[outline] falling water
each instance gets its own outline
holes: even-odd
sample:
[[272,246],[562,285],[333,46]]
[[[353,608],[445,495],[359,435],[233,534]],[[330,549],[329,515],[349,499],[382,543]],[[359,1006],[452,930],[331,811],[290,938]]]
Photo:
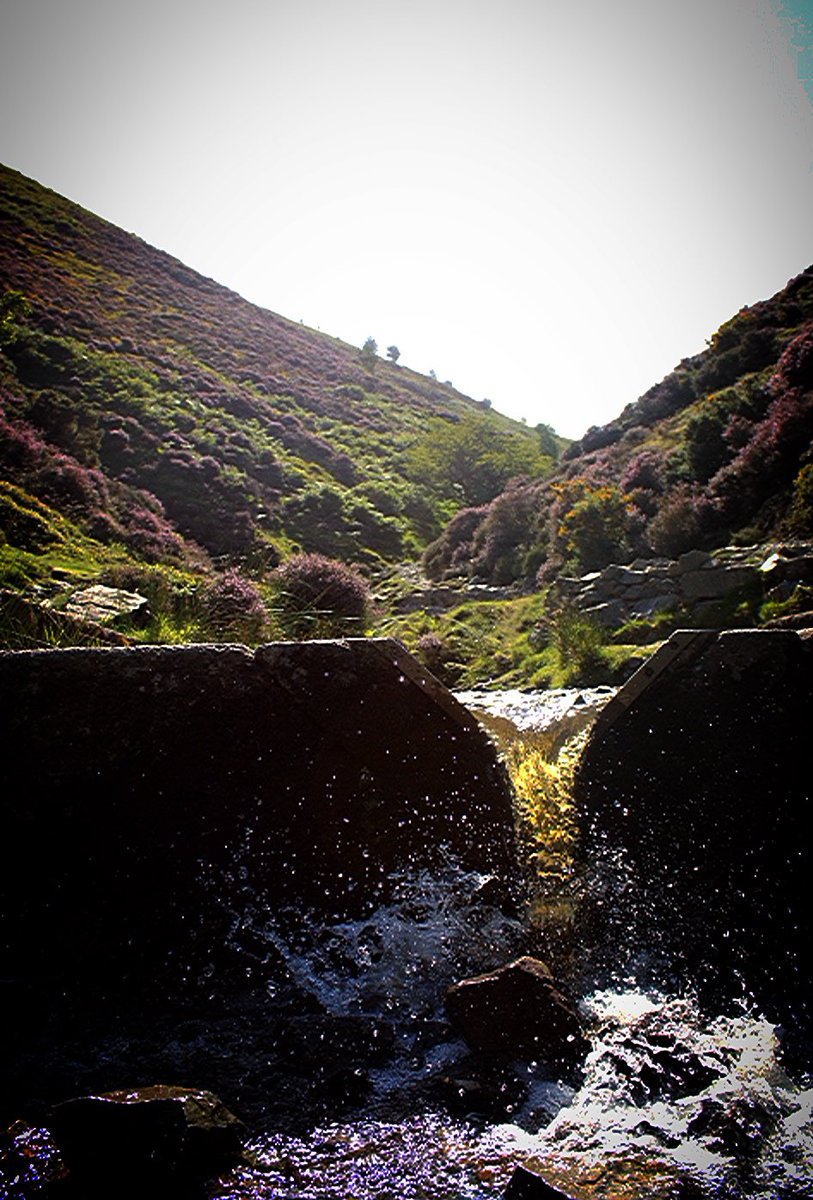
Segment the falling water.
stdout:
[[[454,868],[403,876],[390,902],[362,920],[312,924],[275,918],[257,923],[301,988],[314,994],[329,1013],[375,1015],[392,1023],[394,1034],[388,1058],[369,1070],[370,1089],[356,1111],[297,1133],[268,1132],[253,1139],[246,1164],[223,1181],[216,1195],[223,1200],[485,1200],[501,1196],[518,1165],[534,1170],[568,1196],[660,1200],[797,1200],[813,1196],[813,1083],[802,1073],[791,1079],[782,1060],[781,1032],[739,996],[722,1012],[705,1012],[694,998],[655,990],[649,967],[657,956],[640,936],[647,923],[629,866],[608,851],[592,868],[593,901],[601,902],[602,888],[624,903],[609,905],[613,956],[583,960],[595,974],[580,977],[581,1011],[593,1045],[578,1079],[552,1078],[538,1063],[518,1061],[495,1070],[494,1094],[479,1086],[478,1066],[445,1019],[442,997],[448,985],[466,975],[493,968],[528,949],[529,930],[490,901],[489,879]],[[519,729],[524,711],[536,730],[548,720],[579,718],[579,707],[601,708],[607,695],[556,694],[545,698],[545,714],[540,716],[539,697],[488,698]]]
[[[501,1117],[483,1113],[478,1091],[466,1113],[465,1076],[470,1067],[466,1048],[443,1019],[442,998],[447,985],[467,972],[489,968],[522,948],[527,932],[487,902],[487,879],[448,866],[437,875],[424,871],[401,879],[392,901],[361,921],[306,925],[267,920],[262,929],[302,988],[312,991],[332,1015],[366,1014],[391,1021],[395,1032],[387,1060],[369,1071],[370,1088],[361,1107],[346,1117],[294,1133],[268,1132],[250,1142],[247,1164],[222,1181],[214,1196],[262,1200],[481,1200],[501,1196],[516,1167],[526,1163],[569,1195],[605,1197],[692,1197],[696,1200],[796,1200],[813,1196],[813,1089],[785,1074],[777,1030],[758,1014],[744,1009],[725,1015],[706,1015],[692,999],[642,991],[630,980],[586,996],[581,1005],[593,1044],[577,1084],[549,1077],[536,1062],[515,1062],[507,1073],[516,1103],[506,1103]],[[437,1081],[460,1082],[457,1105],[437,1101]]]
[[[626,880],[625,908],[637,936],[625,944],[622,927],[614,930],[615,964],[602,966],[601,980],[583,981],[580,1007],[593,1046],[577,1078],[556,1078],[533,1060],[496,1064],[476,1059],[446,1019],[442,1000],[449,984],[533,949],[533,933],[517,916],[503,911],[491,878],[447,862],[442,867],[406,873],[396,880],[386,903],[354,920],[277,909],[245,882],[232,915],[232,947],[254,981],[249,1006],[223,1020],[228,1040],[215,1045],[211,1022],[188,1022],[167,1034],[186,1056],[195,1039],[221,1061],[229,1055],[235,1076],[250,1076],[266,1044],[242,1031],[272,1029],[265,1042],[275,1045],[273,1023],[284,1009],[284,989],[313,1003],[298,1020],[318,1057],[333,1028],[361,1030],[373,1048],[341,1074],[341,1100],[320,1110],[313,1102],[319,1085],[303,1093],[297,1120],[268,1120],[247,1146],[246,1162],[215,1184],[209,1194],[218,1200],[490,1200],[502,1196],[516,1168],[526,1165],[568,1195],[616,1200],[796,1200],[813,1198],[813,1081],[799,1072],[791,1078],[782,1056],[781,1032],[740,999],[724,1011],[706,1012],[691,996],[660,993],[645,982],[646,947],[638,939],[634,880]],[[623,863],[607,860],[616,893],[626,877]],[[115,1059],[121,1064],[123,1032],[116,1029]],[[254,967],[268,960],[281,969],[263,974]],[[284,1075],[271,1073],[269,1086],[279,1086]]]

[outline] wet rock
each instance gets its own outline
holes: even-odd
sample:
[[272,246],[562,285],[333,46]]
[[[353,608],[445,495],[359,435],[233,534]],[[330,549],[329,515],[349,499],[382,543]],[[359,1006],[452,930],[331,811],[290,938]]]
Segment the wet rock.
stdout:
[[367,1098],[371,1089],[371,1082],[367,1071],[360,1065],[343,1064],[343,1065],[323,1066],[309,1083],[307,1090],[299,1095],[299,1104],[308,1113],[311,1120],[315,1117],[328,1117],[333,1120],[338,1114],[362,1104]]
[[44,1194],[48,1189],[67,1178],[67,1169],[49,1131],[18,1119],[0,1135],[0,1195],[6,1200],[22,1200]]
[[477,1117],[492,1121],[512,1120],[527,1097],[528,1091],[527,1082],[521,1078],[502,1061],[483,1055],[469,1055],[454,1064],[453,1068],[439,1072],[427,1081],[422,1091],[423,1098],[434,1107],[439,1104],[455,1115],[471,1118]]
[[158,1085],[76,1098],[54,1107],[49,1124],[74,1186],[81,1195],[136,1195],[153,1188],[152,1194],[195,1195],[195,1186],[229,1168],[239,1161],[244,1130],[242,1123],[210,1092],[163,1085]]
[[608,703],[594,726],[575,777],[574,798],[582,818],[584,863],[594,884],[592,903],[584,911],[595,924],[582,930],[583,941],[606,947],[604,961],[611,970],[621,956],[647,946],[650,979],[665,986],[698,987],[703,998],[719,1004],[746,988],[770,1019],[781,1021],[802,1036],[809,1027],[813,963],[810,896],[811,854],[808,836],[810,713],[813,702],[813,642],[791,631],[677,632]]
[[644,1119],[634,1127],[633,1132],[637,1137],[649,1137],[653,1139],[661,1145],[667,1148],[675,1148],[680,1145],[681,1140],[679,1136],[671,1134],[649,1121]]
[[725,1064],[693,1052],[691,1048],[675,1043],[669,1046],[658,1047],[634,1037],[628,1037],[617,1042],[608,1049],[607,1056],[616,1074],[626,1081],[629,1096],[635,1104],[644,1104],[655,1100],[672,1099],[697,1094],[725,1073]]
[[561,1070],[572,1071],[583,1059],[590,1046],[576,1008],[562,993],[546,965],[536,958],[525,956],[493,972],[467,979],[453,985],[447,992],[445,1002],[449,1018],[461,1031],[469,1045],[478,1051],[506,1058],[535,1059]]
[[503,1195],[503,1200],[579,1200],[574,1193],[563,1191],[549,1183],[540,1174],[523,1166],[518,1166],[515,1170]]
[[739,1095],[705,1097],[701,1102],[698,1113],[688,1124],[688,1132],[705,1140],[710,1150],[732,1156],[748,1157],[758,1152],[767,1136],[773,1131],[783,1114],[775,1102],[764,1097]]
[[394,1047],[394,1029],[392,1024],[379,1018],[360,1014],[342,1015],[325,1014],[295,1017],[276,1022],[273,1029],[274,1052],[280,1057],[306,1063],[377,1063],[388,1057]]

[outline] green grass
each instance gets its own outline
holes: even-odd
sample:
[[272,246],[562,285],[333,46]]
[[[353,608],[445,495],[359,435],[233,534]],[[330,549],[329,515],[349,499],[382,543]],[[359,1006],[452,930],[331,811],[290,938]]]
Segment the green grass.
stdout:
[[760,620],[764,622],[804,612],[809,612],[813,607],[813,587],[797,584],[792,594],[783,601],[767,601],[762,604],[759,611]]
[[544,594],[536,593],[515,598],[491,601],[468,601],[436,616],[422,611],[399,616],[385,616],[376,622],[375,633],[398,638],[418,658],[422,657],[420,638],[426,634],[434,634],[442,644],[442,660],[439,666],[428,665],[448,685],[458,688],[486,685],[499,688],[528,687],[541,689],[572,686],[588,686],[612,681],[627,657],[638,658],[642,653],[642,647],[598,647],[597,651],[581,656],[576,648],[569,654],[558,647],[549,629]]

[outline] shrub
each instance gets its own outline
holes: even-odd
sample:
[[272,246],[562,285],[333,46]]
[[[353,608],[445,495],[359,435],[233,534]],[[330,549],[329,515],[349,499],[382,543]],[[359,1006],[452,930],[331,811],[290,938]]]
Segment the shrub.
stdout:
[[368,369],[373,370],[375,366],[378,350],[378,346],[376,341],[372,336],[368,336],[363,344],[361,348],[360,355],[363,365]]
[[779,359],[776,370],[770,381],[771,391],[778,393],[788,388],[804,390],[813,387],[813,324],[809,324],[786,346]]
[[47,517],[41,505],[32,497],[19,488],[9,482],[0,480],[0,542],[6,540],[12,545],[21,549],[37,552],[59,540],[59,534]]
[[350,526],[360,544],[385,558],[395,559],[401,556],[403,549],[403,537],[398,524],[391,518],[382,515],[374,508],[363,501],[352,506],[349,514]]
[[347,535],[346,527],[347,521],[342,493],[327,485],[319,485],[288,497],[282,505],[282,521],[292,536],[308,547],[318,547],[320,552],[336,552],[344,549]]
[[572,561],[578,570],[589,571],[600,569],[612,562],[627,561],[631,555],[631,548],[640,518],[636,516],[627,496],[612,484],[593,484],[581,477],[552,486],[560,501],[553,511],[557,524],[555,532],[555,548],[559,548],[566,560]]
[[554,648],[562,678],[566,684],[585,685],[601,681],[606,673],[606,666],[602,652],[604,641],[603,632],[591,618],[580,612],[573,602],[562,598],[552,589],[543,623],[549,634],[551,644]]
[[707,540],[707,531],[715,524],[717,517],[713,504],[703,495],[688,484],[681,484],[674,488],[662,504],[646,529],[646,536],[653,551],[657,554],[673,558],[693,548],[704,545]]
[[619,480],[619,486],[623,492],[628,493],[634,490],[642,490],[659,494],[663,492],[665,484],[665,467],[663,455],[655,450],[648,448],[640,451],[629,460]]
[[730,457],[730,448],[725,436],[725,432],[731,416],[721,404],[707,403],[688,419],[685,431],[686,458],[691,471],[692,478],[701,482],[707,482]]
[[123,506],[120,519],[121,523],[120,535],[127,545],[140,556],[149,561],[158,562],[167,559],[180,559],[183,554],[183,541],[163,516],[162,512],[156,512],[142,503],[136,501]]
[[454,647],[436,632],[426,632],[419,637],[415,646],[416,657],[432,674],[449,688],[453,688],[459,685],[462,671],[461,663],[455,660],[457,656]]
[[710,482],[709,489],[725,514],[733,523],[739,524],[753,516],[768,495],[790,485],[798,469],[799,460],[813,440],[813,391],[802,392],[798,389],[790,388],[776,393],[764,418],[755,426],[753,435],[732,461],[725,465]]
[[423,568],[429,579],[438,580],[455,574],[466,573],[474,553],[474,537],[488,510],[487,505],[473,508],[465,508],[457,512],[444,529],[439,537],[427,547],[423,557]]
[[507,584],[523,576],[534,536],[539,509],[537,490],[532,486],[517,483],[510,486],[492,501],[474,536],[475,558],[472,566],[474,574],[498,586]]
[[695,397],[694,387],[691,376],[687,370],[679,369],[651,388],[625,410],[624,416],[638,424],[651,427],[658,421],[675,413],[693,401]]
[[9,289],[0,298],[0,346],[10,344],[16,336],[18,331],[18,325],[30,315],[31,309],[30,303],[24,294],[14,289]]
[[217,638],[238,638],[242,641],[253,642],[259,641],[268,618],[266,608],[256,587],[235,568],[229,568],[209,586],[204,595],[205,620],[208,627]]
[[442,495],[460,501],[469,506],[483,504],[495,497],[511,479],[523,475],[539,477],[550,473],[552,460],[541,453],[538,440],[532,432],[508,432],[500,430],[491,419],[483,414],[471,414],[455,422],[436,417],[430,421],[426,434],[414,444],[408,455],[407,470],[410,476],[436,490]]
[[416,644],[416,655],[421,663],[434,673],[440,667],[447,652],[447,648],[442,638],[435,633],[428,632],[421,635]]
[[278,619],[285,633],[295,639],[338,636],[364,632],[370,604],[370,591],[364,579],[348,565],[315,553],[294,555],[273,573]]
[[794,482],[793,496],[786,520],[786,525],[789,533],[796,536],[807,537],[813,535],[813,463],[809,463],[800,470]]

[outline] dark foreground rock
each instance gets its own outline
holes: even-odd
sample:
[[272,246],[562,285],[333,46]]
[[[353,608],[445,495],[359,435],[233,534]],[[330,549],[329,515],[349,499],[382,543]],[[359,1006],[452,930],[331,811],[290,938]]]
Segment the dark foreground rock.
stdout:
[[59,1189],[64,1191],[68,1173],[65,1164],[49,1130],[22,1120],[16,1120],[0,1132],[0,1195],[5,1200],[35,1200],[39,1197],[59,1194]]
[[542,1175],[523,1166],[519,1166],[515,1170],[503,1195],[503,1200],[578,1200],[575,1194],[561,1190],[545,1180]]
[[55,1107],[48,1125],[66,1168],[72,1195],[134,1196],[138,1195],[197,1196],[202,1183],[231,1168],[239,1159],[245,1130],[241,1122],[210,1092],[173,1086],[157,1085],[73,1099]]
[[510,791],[505,774],[476,720],[395,643],[383,639],[260,646],[196,646],[0,653],[0,975],[24,987],[32,980],[72,981],[102,974],[106,982],[147,983],[154,992],[165,975],[174,988],[188,976],[195,955],[223,976],[225,944],[233,940],[247,905],[308,908],[329,913],[360,912],[386,894],[394,874],[449,856],[468,869],[496,873],[504,880],[515,874]]
[[753,997],[771,1019],[784,1021],[791,1030],[810,1029],[813,940],[811,936],[810,760],[813,689],[813,641],[791,631],[678,632],[611,700],[594,726],[577,774],[574,793],[582,819],[584,853],[592,887],[591,927],[583,933],[593,946],[604,946],[607,970],[621,967],[645,949],[650,973],[669,986],[698,987],[702,995],[719,1003],[739,991]]
[[446,994],[446,1008],[452,1022],[460,1029],[469,1045],[480,1052],[511,1059],[533,1059],[559,1070],[572,1071],[583,1059],[590,1046],[576,1008],[562,993],[545,964],[533,957],[525,956],[493,972],[467,979],[453,985]]

